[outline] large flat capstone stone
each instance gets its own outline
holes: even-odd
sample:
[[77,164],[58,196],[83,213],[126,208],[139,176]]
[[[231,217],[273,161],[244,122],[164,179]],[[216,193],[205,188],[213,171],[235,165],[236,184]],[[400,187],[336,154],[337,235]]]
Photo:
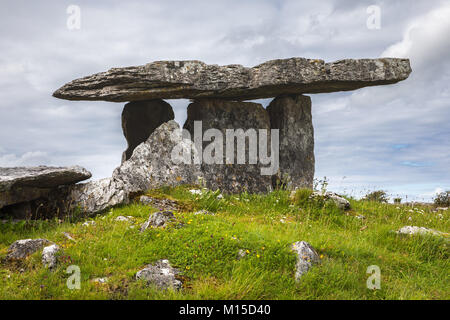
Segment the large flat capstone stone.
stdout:
[[85,169],[79,166],[65,167],[55,167],[40,166],[36,167],[22,167],[0,168],[0,208],[9,205],[30,201],[48,195],[51,189],[63,185],[73,184],[91,178],[91,173]]
[[55,91],[53,97],[70,100],[100,100],[116,102],[157,99],[200,98],[219,98],[237,100],[244,100],[274,97],[285,94],[320,93],[352,90],[368,86],[392,84],[407,78],[411,71],[409,59],[388,58],[372,59],[346,59],[328,63],[317,59],[295,58],[271,60],[251,68],[240,65],[209,65],[199,61],[157,61],[145,65],[121,68],[113,68],[106,72],[99,73],[72,81]]

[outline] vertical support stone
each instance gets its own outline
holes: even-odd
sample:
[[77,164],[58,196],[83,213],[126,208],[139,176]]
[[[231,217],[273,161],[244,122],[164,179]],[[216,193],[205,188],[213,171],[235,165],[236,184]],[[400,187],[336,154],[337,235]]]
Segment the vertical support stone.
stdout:
[[315,168],[314,145],[314,133],[312,121],[311,106],[311,100],[309,96],[299,95],[285,95],[276,97],[267,108],[269,114],[272,129],[279,129],[280,141],[280,175],[282,180],[286,180],[286,176],[288,176],[288,186],[295,188],[312,188]]
[[122,126],[123,132],[128,144],[128,148],[124,152],[122,156],[122,163],[130,158],[134,150],[138,145],[147,140],[153,131],[162,124],[174,119],[174,113],[172,107],[168,103],[161,99],[154,99],[156,100],[134,101],[126,104],[122,113]]
[[[201,136],[203,137],[206,130],[211,129],[218,129],[223,138],[223,156],[220,154],[223,164],[207,164],[202,157],[201,169],[207,187],[213,190],[219,189],[222,191],[232,193],[238,193],[246,190],[253,193],[266,192],[272,190],[271,175],[261,175],[261,167],[268,167],[268,165],[261,165],[258,157],[256,164],[250,164],[249,157],[249,137],[245,137],[245,150],[239,149],[245,152],[245,164],[237,164],[237,157],[238,146],[237,139],[233,137],[234,140],[227,139],[226,129],[242,129],[244,133],[249,133],[248,129],[254,129],[256,133],[257,150],[259,146],[259,134],[258,129],[263,129],[267,130],[268,140],[270,144],[270,121],[268,113],[260,104],[248,102],[240,102],[217,99],[199,99],[190,104],[187,111],[187,119],[183,127],[191,133],[191,138],[194,142],[194,121],[201,121],[202,125]],[[234,141],[234,160],[233,164],[227,164],[226,153],[226,144],[232,141]],[[210,145],[215,138],[211,138],[211,141],[203,141],[202,145],[202,152],[207,152],[207,146]]]

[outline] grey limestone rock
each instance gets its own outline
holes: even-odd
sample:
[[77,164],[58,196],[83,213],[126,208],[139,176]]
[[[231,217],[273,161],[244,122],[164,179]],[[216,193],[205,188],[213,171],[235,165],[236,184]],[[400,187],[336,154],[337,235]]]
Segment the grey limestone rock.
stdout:
[[240,65],[229,65],[223,66],[206,64],[200,61],[158,61],[139,66],[116,68],[72,81],[54,92],[54,97],[71,100],[101,100],[119,102],[156,99],[168,99],[187,98],[191,99],[206,98],[220,98],[236,100],[245,100],[274,97],[284,94],[319,93],[352,90],[368,86],[391,84],[406,79],[411,71],[409,59],[384,58],[374,59],[346,59],[328,63],[318,59],[296,58],[271,60],[251,68]]

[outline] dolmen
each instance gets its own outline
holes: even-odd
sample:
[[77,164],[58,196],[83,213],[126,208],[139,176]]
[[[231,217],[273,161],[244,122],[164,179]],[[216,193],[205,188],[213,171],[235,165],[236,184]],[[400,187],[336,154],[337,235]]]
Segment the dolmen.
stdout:
[[[123,152],[121,165],[115,169],[110,178],[59,187],[58,199],[72,207],[79,207],[87,213],[94,213],[118,204],[124,203],[149,189],[168,185],[195,184],[201,181],[206,187],[232,193],[247,191],[253,193],[268,192],[278,186],[293,188],[312,188],[315,168],[314,147],[314,133],[311,111],[311,99],[306,94],[348,91],[370,86],[393,84],[406,79],[411,72],[409,60],[393,58],[367,59],[347,59],[329,63],[317,59],[291,58],[268,61],[251,68],[238,65],[209,65],[200,61],[157,61],[141,66],[116,68],[71,81],[52,93],[55,98],[71,100],[126,102],[122,114],[122,128],[129,147]],[[174,120],[174,113],[170,104],[162,99],[191,99],[187,109],[187,119],[182,129]],[[248,100],[274,98],[266,108],[259,104]]]

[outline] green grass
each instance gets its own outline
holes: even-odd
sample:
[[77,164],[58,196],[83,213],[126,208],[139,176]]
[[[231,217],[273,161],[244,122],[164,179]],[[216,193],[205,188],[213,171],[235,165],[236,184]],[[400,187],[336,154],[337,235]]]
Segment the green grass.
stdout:
[[[223,199],[217,201],[217,193],[208,192],[201,196],[191,194],[188,186],[149,191],[150,195],[178,200],[183,210],[174,214],[185,225],[180,228],[175,224],[162,229],[150,229],[140,234],[138,227],[157,209],[138,204],[119,207],[92,218],[42,221],[29,221],[0,224],[0,258],[4,257],[10,244],[15,240],[27,238],[46,238],[60,245],[64,251],[61,264],[52,272],[42,266],[40,252],[33,254],[21,264],[0,263],[0,299],[450,299],[448,248],[448,239],[429,236],[400,236],[392,232],[405,225],[425,226],[449,233],[449,214],[446,210],[439,216],[426,207],[417,208],[372,202],[351,200],[352,210],[348,212],[341,211],[332,205],[307,201],[304,190],[292,201],[287,191],[275,191],[267,195],[225,195]],[[146,265],[161,259],[169,259],[172,265],[182,270],[183,289],[176,292],[171,290],[159,291],[134,278],[135,273]],[[294,277],[296,258],[289,248],[293,242],[302,240],[310,243],[319,253],[322,260],[296,283]],[[366,288],[367,268],[370,264],[381,267],[381,290],[371,290]],[[74,264],[81,268],[81,290],[67,289],[67,267]],[[114,219],[119,215],[135,217],[134,222],[118,222]],[[192,214],[200,208],[215,212],[215,216]],[[98,284],[91,280],[101,277],[108,277],[107,284]],[[239,249],[249,250],[245,258],[237,259]],[[82,226],[84,220],[94,220],[96,225]],[[62,232],[70,233],[76,242],[67,239]],[[365,215],[365,220],[356,219],[356,215]]]

